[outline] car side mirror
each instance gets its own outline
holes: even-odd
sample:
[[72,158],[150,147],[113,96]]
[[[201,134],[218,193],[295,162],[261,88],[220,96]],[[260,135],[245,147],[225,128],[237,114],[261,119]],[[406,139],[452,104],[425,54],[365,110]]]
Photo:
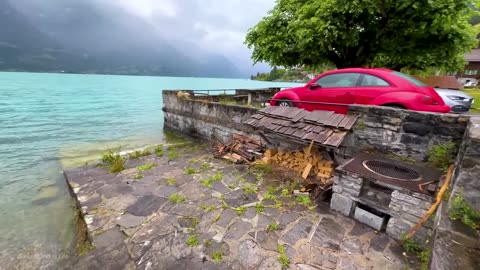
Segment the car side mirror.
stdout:
[[311,90],[314,90],[322,87],[320,85],[316,83],[313,83],[311,84],[307,87]]

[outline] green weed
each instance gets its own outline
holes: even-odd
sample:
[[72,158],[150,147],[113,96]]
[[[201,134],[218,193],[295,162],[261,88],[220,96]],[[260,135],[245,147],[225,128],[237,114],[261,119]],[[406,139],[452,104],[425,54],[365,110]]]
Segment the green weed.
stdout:
[[200,173],[194,168],[187,168],[184,170],[185,174],[190,175]]
[[274,223],[269,224],[267,228],[268,231],[277,231],[278,229],[279,224],[274,222]]
[[246,207],[242,206],[235,208],[235,211],[239,216],[245,213],[246,211]]
[[176,179],[172,178],[167,178],[166,181],[167,184],[170,185],[175,185],[176,183]]
[[449,211],[449,215],[450,219],[454,220],[458,220],[475,230],[480,229],[480,213],[472,208],[463,198],[463,194],[458,194],[460,195],[455,196],[452,203],[451,208]]
[[261,203],[257,203],[255,206],[256,212],[258,214],[262,213],[264,211],[264,207]]
[[235,190],[235,185],[234,184],[231,184],[227,185],[228,188],[233,190],[234,188]]
[[431,165],[441,170],[446,171],[451,163],[453,162],[454,157],[454,153],[456,145],[454,142],[450,141],[444,144],[435,145],[428,148],[429,158],[428,160]]
[[222,180],[224,176],[222,172],[217,172],[216,175],[213,176],[206,179],[201,180],[201,183],[205,186],[209,188],[213,188],[212,187],[211,183],[215,182],[220,181]]
[[291,196],[291,194],[289,190],[287,189],[283,189],[281,193],[280,197],[285,198],[290,198]]
[[205,162],[201,164],[200,169],[203,170],[207,170],[213,168],[209,163]]
[[289,267],[290,262],[288,256],[287,257],[285,249],[283,245],[278,245],[278,250],[280,254],[279,259],[279,261],[283,269],[285,269]]
[[134,179],[137,180],[144,178],[144,175],[140,173],[138,173],[134,175]]
[[114,153],[114,152],[110,150],[102,154],[101,160],[103,163],[111,165],[112,164],[117,160],[122,158],[119,153]]
[[212,246],[211,245],[211,240],[207,239],[209,240],[204,240],[203,246],[204,245],[206,247]]
[[176,204],[184,202],[186,199],[186,197],[177,193],[174,193],[169,196],[169,199],[171,202]]
[[242,188],[244,192],[244,193],[249,194],[253,194],[258,192],[258,186],[254,184],[249,183],[245,183]]
[[157,145],[154,149],[154,151],[157,157],[159,157],[163,156],[164,152],[164,150],[163,145]]
[[221,251],[213,251],[211,255],[212,259],[217,263],[220,263],[223,257],[223,252]]
[[155,168],[155,164],[151,163],[146,163],[146,164],[139,166],[136,168],[138,171],[144,171],[152,169],[154,166]]
[[137,150],[132,153],[129,154],[129,158],[132,159],[137,159],[144,156],[150,155],[152,153],[148,150],[146,149],[142,151]]
[[109,172],[112,173],[117,173],[122,171],[126,168],[124,167],[125,163],[125,160],[122,158],[120,158],[116,160],[110,165]]
[[198,236],[192,235],[191,237],[190,235],[186,242],[187,245],[191,247],[194,247],[199,245],[199,241],[197,237]]
[[171,160],[177,159],[179,156],[179,155],[176,148],[174,147],[170,147],[168,150],[168,159]]
[[214,218],[214,222],[216,222],[220,219],[221,215],[222,214],[217,214]]

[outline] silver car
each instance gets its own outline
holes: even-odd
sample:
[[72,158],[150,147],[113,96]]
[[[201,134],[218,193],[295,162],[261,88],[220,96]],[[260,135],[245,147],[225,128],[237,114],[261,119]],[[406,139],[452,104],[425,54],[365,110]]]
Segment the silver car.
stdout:
[[461,91],[455,90],[436,88],[435,89],[437,92],[442,98],[444,100],[445,104],[451,107],[451,112],[454,113],[465,113],[469,111],[471,107],[471,106],[474,102],[474,98],[471,96]]

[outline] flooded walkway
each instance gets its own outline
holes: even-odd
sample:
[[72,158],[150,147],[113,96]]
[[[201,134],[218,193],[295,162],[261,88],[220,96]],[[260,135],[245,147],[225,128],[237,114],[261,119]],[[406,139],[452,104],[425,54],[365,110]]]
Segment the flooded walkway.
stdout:
[[78,200],[95,247],[69,263],[68,267],[79,269],[292,269],[404,269],[401,248],[390,238],[350,219],[330,211],[327,205],[314,206],[306,197],[295,198],[286,191],[290,184],[285,174],[264,166],[252,167],[245,165],[236,165],[212,158],[206,147],[190,145],[165,152],[163,156],[151,155],[126,161],[124,172],[112,174],[107,169],[97,166],[87,166],[65,172],[67,181]]

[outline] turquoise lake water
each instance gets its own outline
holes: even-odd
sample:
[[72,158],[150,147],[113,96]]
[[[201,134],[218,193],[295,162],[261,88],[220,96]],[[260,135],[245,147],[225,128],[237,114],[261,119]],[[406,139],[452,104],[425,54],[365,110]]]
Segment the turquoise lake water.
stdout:
[[226,79],[129,76],[20,73],[0,73],[0,267],[39,268],[54,268],[54,264],[70,245],[73,235],[71,199],[61,172],[64,167],[80,165],[86,160],[98,158],[101,152],[111,148],[130,149],[163,142],[162,89],[188,89],[257,88],[273,86],[293,86],[293,83],[275,83],[236,79]]

